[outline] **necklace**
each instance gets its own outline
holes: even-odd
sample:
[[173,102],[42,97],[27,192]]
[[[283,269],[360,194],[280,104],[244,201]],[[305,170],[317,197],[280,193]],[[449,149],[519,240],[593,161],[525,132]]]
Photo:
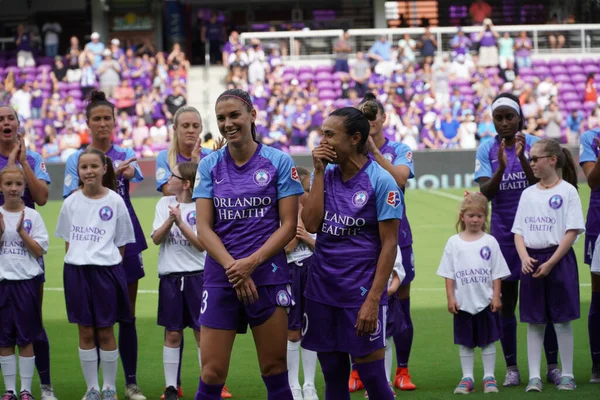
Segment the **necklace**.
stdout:
[[541,182],[541,181],[539,182],[542,187],[546,189],[548,189],[552,188],[558,184],[562,179],[559,177],[557,180],[557,181],[550,185],[546,185]]

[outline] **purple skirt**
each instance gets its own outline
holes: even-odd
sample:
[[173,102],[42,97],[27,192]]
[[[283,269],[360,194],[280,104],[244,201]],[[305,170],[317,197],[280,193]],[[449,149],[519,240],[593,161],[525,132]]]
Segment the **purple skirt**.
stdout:
[[502,336],[501,318],[499,312],[492,312],[489,306],[480,312],[474,315],[464,311],[459,311],[459,313],[454,315],[454,343],[458,345],[462,345],[469,348],[482,347],[486,346],[499,340]]
[[40,293],[40,282],[38,277],[27,280],[4,280],[0,281],[0,347],[12,347],[16,345],[23,346],[32,343],[43,330],[41,314]]

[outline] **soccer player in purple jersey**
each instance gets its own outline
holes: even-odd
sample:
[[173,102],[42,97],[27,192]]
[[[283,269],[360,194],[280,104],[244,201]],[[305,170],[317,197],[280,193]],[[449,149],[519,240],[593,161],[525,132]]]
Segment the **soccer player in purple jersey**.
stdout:
[[310,272],[305,293],[306,299],[302,347],[317,352],[326,383],[326,400],[350,400],[348,381],[350,375],[350,355],[354,359],[357,370],[371,398],[382,400],[392,400],[394,395],[388,384],[384,362],[386,338],[387,284],[395,262],[398,245],[398,231],[403,208],[403,196],[392,176],[368,156],[366,147],[370,129],[369,121],[374,121],[378,113],[377,103],[367,102],[361,111],[355,108],[341,108],[330,114],[323,124],[323,137],[320,145],[313,151],[314,177],[312,187],[302,213],[302,218],[308,231],[317,234],[314,265]]
[[[46,204],[48,198],[50,179],[42,158],[38,153],[26,149],[24,139],[17,134],[20,125],[16,111],[11,106],[3,105],[0,109],[0,127],[1,131],[0,140],[0,169],[9,166],[20,166],[25,174],[26,187],[22,198],[25,206],[34,209],[36,204],[41,207]],[[39,337],[35,339],[33,343],[36,356],[35,363],[40,377],[42,400],[56,400],[51,383],[50,374],[50,351],[48,337],[44,328]],[[44,274],[40,278],[40,302],[43,302]],[[4,204],[4,197],[0,192],[0,205]],[[43,267],[43,258],[40,258],[40,263]]]
[[[596,242],[600,233],[600,164],[599,160],[600,154],[600,129],[594,129],[586,132],[581,136],[580,143],[580,157],[579,162],[587,179],[588,184],[591,190],[591,194],[587,216],[585,238],[585,263],[591,266]],[[600,383],[600,275],[596,274],[591,274],[591,283],[592,295],[588,319],[588,325],[590,349],[593,364],[592,368],[591,383]]]
[[227,141],[227,146],[211,154],[200,162],[193,197],[196,201],[198,239],[208,253],[205,266],[203,300],[200,317],[202,370],[196,400],[219,400],[228,372],[233,343],[238,332],[243,333],[250,323],[257,350],[260,369],[270,400],[292,400],[286,361],[288,322],[286,309],[293,305],[289,276],[284,248],[296,234],[298,215],[298,196],[304,193],[292,157],[280,151],[257,143],[255,123],[256,111],[247,92],[237,89],[225,91],[216,101],[216,116],[219,129]]
[[[511,271],[511,276],[502,281],[502,308],[501,312],[503,331],[501,342],[507,368],[505,379],[503,386],[515,386],[520,384],[520,375],[517,364],[517,329],[515,311],[518,299],[521,262],[515,246],[511,230],[521,193],[539,180],[534,176],[529,160],[529,151],[538,138],[520,132],[523,127],[522,111],[517,98],[510,93],[502,93],[496,97],[491,107],[494,124],[498,134],[494,140],[490,140],[481,145],[477,151],[475,170],[475,181],[479,184],[481,192],[492,202],[491,233],[498,241],[503,255]],[[548,381],[558,384],[560,380],[560,372],[558,368],[558,345],[553,325],[549,324],[546,330],[544,345],[548,367],[546,376]]]
[[[111,137],[115,127],[114,106],[102,91],[92,91],[86,108],[87,124],[90,130],[92,140],[88,148],[100,150],[113,161],[117,182],[116,192],[123,198],[128,209],[135,233],[135,242],[126,245],[123,261],[127,282],[131,312],[133,318],[119,322],[119,349],[125,375],[126,387],[126,398],[130,400],[146,400],[138,387],[136,378],[138,345],[135,321],[135,308],[137,295],[138,281],[145,275],[142,260],[142,251],[147,249],[147,243],[139,221],[132,205],[129,190],[129,183],[143,181],[143,176],[136,160],[134,150],[121,148],[112,144]],[[62,197],[66,198],[79,188],[78,159],[82,151],[78,150],[67,159]]]

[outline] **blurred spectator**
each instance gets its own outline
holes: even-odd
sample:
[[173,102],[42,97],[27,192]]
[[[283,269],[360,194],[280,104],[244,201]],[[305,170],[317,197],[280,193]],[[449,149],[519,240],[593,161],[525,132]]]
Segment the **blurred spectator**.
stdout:
[[78,150],[80,149],[82,144],[80,136],[75,132],[70,125],[66,127],[65,132],[61,135],[60,140],[60,145],[61,155],[60,153],[61,162],[66,162],[70,155],[74,154]]
[[474,115],[472,113],[468,113],[464,118],[460,124],[458,131],[458,137],[459,145],[461,149],[473,149],[477,148],[477,144],[476,137],[478,127],[475,121]]
[[32,118],[25,121],[22,128],[24,140],[25,142],[26,148],[37,152],[36,143],[39,138],[34,127]]
[[132,133],[133,129],[133,125],[131,119],[126,111],[120,111],[118,116],[116,119],[115,124],[118,131],[120,137],[128,136]]
[[541,137],[545,134],[543,130],[538,123],[538,122],[537,118],[533,117],[531,117],[527,119],[526,127],[523,131],[523,133],[532,135],[537,137]]
[[309,134],[307,141],[308,149],[311,151],[320,144],[321,139],[322,135],[320,131],[320,127],[319,129],[313,129]]
[[141,153],[142,158],[155,158],[157,153],[152,149],[152,143],[150,138],[148,136],[143,142]]
[[470,48],[472,44],[470,39],[466,36],[462,28],[463,27],[458,27],[456,35],[451,39],[450,44],[452,51],[452,55],[455,60],[459,55],[466,56],[469,52]]
[[558,94],[558,87],[553,80],[551,76],[547,76],[543,81],[538,84],[537,89],[537,101],[541,109],[545,109],[551,101],[551,98],[556,98]]
[[133,130],[132,136],[135,149],[141,148],[144,142],[149,136],[149,129],[144,120],[141,118],[137,120],[136,126]]
[[157,54],[157,53],[156,49],[154,45],[148,37],[147,37],[145,38],[144,38],[141,46],[137,49],[136,54],[143,57],[146,56],[151,57]]
[[168,129],[163,119],[160,119],[155,122],[154,126],[150,127],[149,136],[153,145],[167,145],[168,137]]
[[472,75],[474,70],[474,66],[473,66],[471,61],[467,61],[466,55],[459,54],[456,58],[454,62],[452,63],[450,73],[451,77],[465,80],[469,80]]
[[578,110],[574,110],[566,117],[567,134],[568,144],[579,144],[579,139],[580,135],[584,130],[584,124],[585,116],[582,111]]
[[163,107],[163,112],[167,119],[171,122],[173,117],[179,108],[187,104],[187,97],[183,92],[180,85],[175,85],[173,89],[173,93],[168,96],[165,101]]
[[37,80],[33,81],[33,87],[31,93],[31,110],[33,119],[40,119],[42,115],[42,109],[44,101],[43,93]]
[[431,32],[430,27],[426,27],[423,35],[420,40],[419,46],[421,50],[421,54],[424,58],[424,63],[429,64],[433,63],[433,62],[438,44],[434,36]]
[[58,92],[58,82],[67,82],[67,71],[68,73],[67,67],[64,65],[62,56],[56,56],[54,65],[50,73],[50,77],[52,81],[53,85],[53,90]]
[[113,59],[110,50],[107,49],[102,52],[104,58],[98,67],[97,72],[98,78],[99,76],[100,90],[102,91],[110,98],[114,97],[115,89],[120,85],[120,77],[121,67],[118,62]]
[[451,110],[447,109],[443,111],[443,118],[440,123],[440,127],[438,133],[438,138],[443,148],[456,148],[459,144],[458,129],[461,123],[453,117]]
[[[553,32],[548,32],[548,39],[550,46],[552,50],[560,49],[564,46],[565,42],[565,36],[559,32],[555,31],[551,31]],[[548,25],[555,25],[559,24],[558,16],[555,12],[547,22]]]
[[124,59],[125,55],[125,53],[121,47],[120,46],[120,40],[116,38],[115,38],[111,40],[110,49],[112,56],[112,58],[116,61],[120,63]]
[[495,30],[491,19],[487,18],[483,22],[482,30],[477,34],[477,40],[479,43],[479,61],[478,65],[486,67],[495,67],[499,65],[498,54],[498,49],[496,45],[496,42],[500,35]]
[[180,43],[175,43],[172,50],[167,59],[167,63],[169,67],[169,74],[171,77],[174,76],[175,72],[178,71],[184,76],[187,75],[187,71],[189,70],[190,64],[181,48]]
[[404,63],[413,64],[416,60],[416,55],[415,53],[417,45],[416,41],[411,38],[409,34],[405,33],[402,39],[398,41],[399,55],[399,61]]
[[96,86],[97,80],[96,75],[89,59],[85,58],[83,61],[81,69],[81,82],[80,80],[82,96],[84,99],[88,97],[88,95]]
[[350,53],[353,52],[349,42],[350,36],[347,30],[344,30],[342,36],[334,42],[334,51],[336,59],[334,68],[334,72],[349,72],[348,58]]
[[588,75],[585,87],[584,98],[584,102],[593,102],[597,103],[598,99],[597,90],[595,83],[594,73],[587,74]]
[[98,68],[103,59],[103,55],[104,53],[105,47],[104,43],[100,42],[100,34],[97,32],[93,32],[90,37],[91,41],[87,43],[84,49],[85,51],[89,51],[94,57],[92,64],[95,69]]
[[256,83],[258,81],[265,81],[265,77],[266,59],[265,54],[260,43],[257,39],[254,39],[247,53],[248,55],[248,73],[247,78],[249,83],[252,84]]
[[229,57],[239,49],[244,51],[244,46],[240,43],[239,38],[239,33],[236,31],[232,31],[229,37],[228,42],[224,45],[222,53],[222,62],[224,66],[229,66]]
[[509,32],[504,32],[503,36],[498,40],[499,50],[499,64],[501,69],[512,69],[515,60],[514,51],[514,39],[512,39]]
[[262,137],[262,143],[280,150],[287,151],[288,145],[288,138],[285,131],[281,127],[276,124],[271,124],[267,134]]
[[306,100],[300,97],[296,102],[295,112],[291,116],[292,133],[291,138],[291,144],[295,146],[306,146],[307,142],[307,138],[309,133],[308,130],[311,125],[311,116],[309,112],[306,107]]
[[543,112],[542,124],[545,125],[545,137],[557,140],[562,141],[561,124],[563,120],[563,116],[556,103],[553,102],[549,104],[547,111]]
[[496,129],[492,119],[491,110],[483,111],[483,119],[479,123],[477,131],[477,135],[479,139],[480,145],[490,140],[497,135]]
[[22,23],[17,26],[17,34],[15,38],[15,43],[17,50],[17,64],[19,68],[30,67],[35,66],[35,62],[32,51],[30,32],[26,32],[25,27]]
[[201,28],[201,42],[209,46],[210,60],[212,64],[219,64],[222,60],[221,56],[222,46],[225,35],[224,29],[222,24],[218,22],[217,13],[211,13],[210,20]]
[[368,52],[368,56],[371,67],[373,68],[379,63],[383,61],[391,61],[391,44],[389,43],[386,35],[381,35],[379,39],[372,45]]
[[209,132],[207,132],[203,137],[202,147],[211,150],[213,150],[215,143],[215,142],[211,133]]
[[521,31],[520,35],[517,39],[515,43],[516,55],[515,53],[516,59],[517,68],[528,67],[530,68],[532,66],[531,59],[532,41],[527,36],[527,31]]
[[44,39],[45,53],[47,57],[54,57],[58,54],[58,50],[60,41],[60,35],[62,32],[62,27],[58,22],[54,21],[49,21],[44,24],[42,28],[42,32],[45,36]]
[[29,83],[25,83],[12,95],[11,100],[11,105],[16,111],[21,121],[24,121],[31,118],[32,114],[31,107],[31,101],[32,97],[30,91]]
[[469,9],[469,13],[471,17],[472,21],[474,25],[481,25],[486,18],[490,18],[492,14],[492,7],[483,0],[475,0],[472,4]]
[[364,54],[361,52],[357,52],[356,57],[356,61],[353,65],[350,71],[350,76],[355,83],[355,87],[360,97],[364,96],[366,92],[369,79],[371,75],[371,69],[369,64],[364,58]]
[[43,158],[45,163],[57,163],[61,161],[60,156],[60,149],[57,141],[56,134],[55,130],[53,133],[45,136],[44,140],[44,144],[42,145],[41,154]]
[[124,112],[129,115],[133,115],[135,110],[135,93],[133,88],[129,85],[129,81],[125,79],[120,84],[114,91],[114,98],[116,101],[116,107],[119,112]]

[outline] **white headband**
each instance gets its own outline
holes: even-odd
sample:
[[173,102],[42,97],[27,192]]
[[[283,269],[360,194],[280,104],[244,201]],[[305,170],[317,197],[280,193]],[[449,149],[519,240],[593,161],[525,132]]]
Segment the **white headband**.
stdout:
[[500,97],[492,104],[491,108],[492,114],[496,108],[503,106],[507,106],[515,110],[518,115],[520,116],[520,107],[518,103],[511,99],[506,97]]

